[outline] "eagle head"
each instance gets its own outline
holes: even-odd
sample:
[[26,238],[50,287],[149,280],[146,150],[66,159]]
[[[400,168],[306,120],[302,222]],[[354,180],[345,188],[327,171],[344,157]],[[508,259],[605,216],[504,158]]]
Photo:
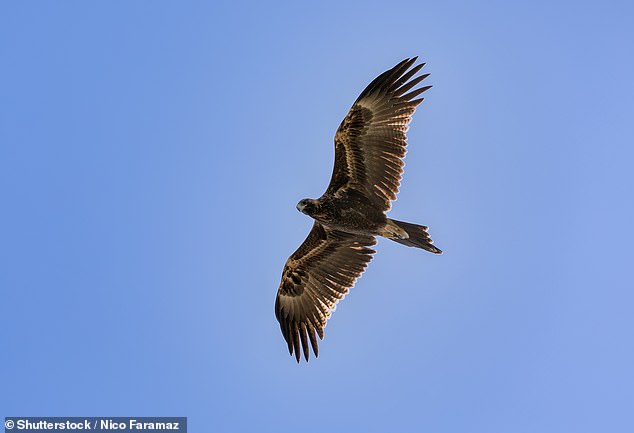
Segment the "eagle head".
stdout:
[[304,199],[300,200],[296,207],[297,207],[298,211],[310,216],[314,214],[317,210],[317,201],[313,199]]

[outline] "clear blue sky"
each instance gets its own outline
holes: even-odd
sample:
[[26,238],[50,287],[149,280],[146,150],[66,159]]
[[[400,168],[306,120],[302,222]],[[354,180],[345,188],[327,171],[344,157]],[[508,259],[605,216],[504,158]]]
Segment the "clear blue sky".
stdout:
[[[13,2],[0,5],[0,294],[1,380],[0,415],[188,415],[191,431],[360,432],[408,431],[489,433],[631,432],[634,427],[633,163],[634,159],[634,7],[631,2],[408,2],[319,3],[113,1]],[[426,224],[444,255],[437,256],[381,240],[375,260],[329,322],[318,360],[298,366],[287,352],[272,307],[285,258],[304,240],[312,222],[294,209],[299,198],[320,196],[330,177],[335,129],[360,91],[379,73],[413,54],[421,57],[433,88],[416,113],[410,132],[405,178],[391,217]]]

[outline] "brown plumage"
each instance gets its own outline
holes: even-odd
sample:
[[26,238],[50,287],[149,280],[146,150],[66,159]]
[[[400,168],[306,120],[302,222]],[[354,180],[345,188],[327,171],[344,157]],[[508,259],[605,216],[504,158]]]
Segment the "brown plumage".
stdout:
[[404,60],[372,81],[356,100],[335,134],[335,159],[332,177],[325,193],[318,199],[302,199],[297,206],[298,210],[314,218],[315,222],[307,238],[286,262],[276,299],[275,312],[290,353],[300,362],[300,349],[308,362],[310,350],[309,341],[316,357],[318,353],[317,335],[323,340],[323,330],[338,301],[345,296],[371,260],[375,250],[368,248],[376,244],[375,236],[382,236],[402,244],[440,254],[441,250],[433,246],[426,227],[390,219],[384,214],[391,209],[391,202],[396,199],[401,180],[407,128],[415,109],[424,99],[414,99],[432,86],[426,86],[412,89],[430,74],[413,77],[425,64],[413,66],[417,58]]

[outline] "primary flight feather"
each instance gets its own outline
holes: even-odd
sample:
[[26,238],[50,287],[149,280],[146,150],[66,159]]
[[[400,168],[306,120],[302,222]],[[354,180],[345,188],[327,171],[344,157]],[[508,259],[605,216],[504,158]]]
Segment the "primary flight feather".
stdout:
[[371,260],[375,252],[371,247],[376,244],[375,236],[381,236],[407,246],[421,248],[440,255],[442,251],[434,246],[427,232],[427,227],[390,219],[386,215],[397,195],[403,170],[408,125],[416,108],[424,99],[417,97],[432,86],[415,87],[430,74],[415,76],[425,64],[414,65],[416,58],[404,60],[372,81],[359,96],[335,133],[335,160],[331,181],[325,192],[319,199],[302,199],[297,206],[298,210],[312,217],[315,221],[307,238],[286,262],[275,302],[275,313],[290,353],[300,362],[300,350],[308,362],[310,352],[309,341],[314,353],[318,357],[317,335],[322,340],[326,323],[337,303],[345,296]]

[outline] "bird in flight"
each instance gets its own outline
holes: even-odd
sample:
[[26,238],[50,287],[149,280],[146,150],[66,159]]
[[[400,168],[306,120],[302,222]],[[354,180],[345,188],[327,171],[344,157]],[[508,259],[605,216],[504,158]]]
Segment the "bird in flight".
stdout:
[[415,87],[430,74],[415,76],[425,64],[414,65],[417,57],[404,60],[372,81],[359,96],[335,133],[335,160],[331,180],[324,194],[318,199],[302,199],[297,205],[298,210],[314,219],[313,227],[305,240],[286,262],[275,302],[275,313],[290,353],[300,362],[300,350],[308,362],[310,353],[309,340],[316,358],[318,354],[317,334],[323,340],[325,324],[338,303],[349,291],[363,272],[375,253],[371,247],[376,244],[375,236],[381,236],[407,246],[420,248],[439,255],[443,252],[433,245],[425,226],[390,219],[386,215],[397,195],[403,169],[408,125],[415,110],[424,98],[416,98],[432,86]]

